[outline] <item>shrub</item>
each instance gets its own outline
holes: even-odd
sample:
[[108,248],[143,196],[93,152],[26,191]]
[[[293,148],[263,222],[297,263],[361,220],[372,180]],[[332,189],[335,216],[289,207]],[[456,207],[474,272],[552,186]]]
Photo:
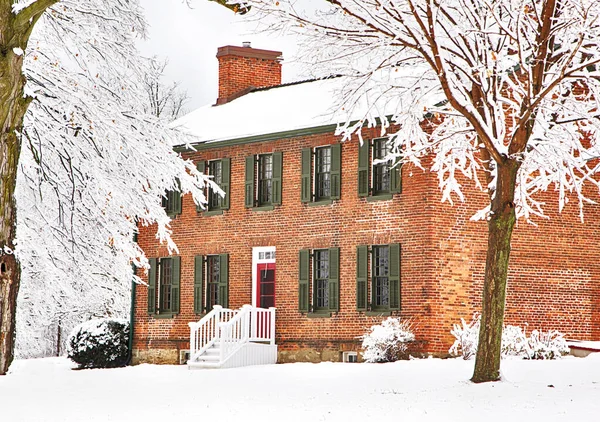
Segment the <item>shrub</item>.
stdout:
[[[502,339],[501,354],[503,357],[510,356],[519,356],[525,359],[555,359],[569,352],[568,346],[561,333],[557,331],[552,331],[545,333],[534,330],[528,338],[524,329],[517,326],[507,325],[503,328]],[[461,324],[454,324],[451,333],[456,339],[449,351],[452,356],[461,356],[465,359],[469,359],[476,355],[479,337],[480,321],[480,316],[475,314],[471,323],[467,324],[464,319],[461,319]]]
[[127,321],[122,320],[100,319],[96,319],[85,322],[74,328],[69,338],[68,345],[68,357],[78,364],[80,369],[85,368],[112,368],[126,365],[128,354],[128,347],[129,325]]
[[557,331],[550,331],[546,333],[541,331],[533,330],[528,340],[527,346],[527,354],[526,358],[531,359],[539,359],[543,360],[548,359],[555,359],[569,353],[569,348],[563,336],[563,334]]
[[454,356],[462,356],[466,361],[475,355],[477,350],[478,339],[480,323],[480,319],[476,313],[473,318],[472,322],[468,324],[461,317],[461,324],[453,324],[453,328],[450,333],[455,337],[455,341],[449,350],[449,353]]
[[414,341],[415,337],[412,331],[409,321],[400,321],[396,318],[389,317],[379,325],[372,326],[366,334],[360,338],[362,338],[363,357],[366,362],[374,363],[383,362],[393,362],[399,359],[405,355],[408,343]]

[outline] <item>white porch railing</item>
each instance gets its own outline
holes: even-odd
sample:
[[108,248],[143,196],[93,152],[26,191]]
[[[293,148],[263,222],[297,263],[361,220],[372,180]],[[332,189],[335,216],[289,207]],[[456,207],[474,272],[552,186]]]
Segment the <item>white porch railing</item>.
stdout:
[[267,343],[275,346],[275,308],[264,309],[260,308],[255,308],[249,305],[245,305],[238,310],[225,309],[220,306],[215,306],[212,311],[199,321],[189,323],[190,331],[190,361],[195,362],[212,347],[218,347],[220,366],[224,363],[250,342],[259,343]]
[[191,322],[188,324],[190,328],[190,360],[195,360],[213,345],[218,338],[219,331],[218,327],[220,323],[227,321],[233,317],[238,311],[229,309],[225,309],[219,305],[215,305],[211,311],[207,314],[198,322]]

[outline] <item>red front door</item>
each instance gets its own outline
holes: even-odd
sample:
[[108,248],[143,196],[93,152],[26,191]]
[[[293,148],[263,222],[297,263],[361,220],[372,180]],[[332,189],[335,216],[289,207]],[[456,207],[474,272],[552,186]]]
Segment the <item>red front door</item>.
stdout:
[[258,307],[263,308],[275,307],[275,263],[264,263],[260,264],[257,264],[257,282],[256,302]]

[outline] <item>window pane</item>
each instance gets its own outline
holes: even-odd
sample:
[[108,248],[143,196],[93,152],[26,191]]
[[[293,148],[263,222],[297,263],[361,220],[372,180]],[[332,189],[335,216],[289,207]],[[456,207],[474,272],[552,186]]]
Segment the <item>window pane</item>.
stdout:
[[329,277],[329,250],[314,250],[314,306],[315,310],[328,309],[329,305],[328,295],[329,291],[328,287]]
[[[221,186],[222,182],[222,163],[220,159],[215,161],[209,161],[209,175],[213,176],[213,180],[217,185]],[[208,209],[221,209],[222,205],[223,198],[216,192],[211,188],[209,188],[208,201]]]
[[[390,192],[390,172],[391,162],[389,161],[384,162],[373,165],[373,189],[375,193]],[[375,139],[373,145],[373,162],[383,159],[389,154],[387,139]]]
[[258,184],[258,196],[259,204],[270,204],[272,201],[272,189],[273,167],[273,159],[272,155],[261,155],[259,159]]
[[324,148],[320,148],[316,150],[315,182],[316,199],[329,198],[331,195],[331,147],[326,147]]
[[373,246],[373,263],[372,267],[373,275],[373,281],[374,307],[389,307],[389,246]]
[[207,256],[207,288],[206,305],[208,311],[212,310],[215,305],[219,304],[219,291],[218,286],[220,279],[220,260],[218,255]]
[[160,296],[159,311],[171,311],[171,295],[172,273],[172,260],[169,258],[163,258],[160,263]]

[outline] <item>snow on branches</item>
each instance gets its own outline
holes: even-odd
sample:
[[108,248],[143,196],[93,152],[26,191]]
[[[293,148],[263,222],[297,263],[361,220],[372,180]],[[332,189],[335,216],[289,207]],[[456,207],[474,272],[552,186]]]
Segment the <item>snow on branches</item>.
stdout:
[[[571,199],[579,201],[583,219],[583,204],[592,200],[590,192],[582,187],[587,182],[598,191],[597,173],[600,154],[598,143],[600,83],[600,2],[592,0],[449,0],[441,2],[405,0],[336,0],[316,2],[281,0],[249,0],[244,4],[252,6],[249,16],[255,16],[266,30],[298,34],[301,40],[301,58],[316,77],[338,73],[349,80],[339,97],[339,106],[350,113],[353,107],[370,105],[361,121],[345,124],[339,131],[347,137],[381,121],[383,132],[391,137],[394,154],[418,165],[424,156],[434,154],[432,171],[437,171],[444,200],[463,199],[460,178],[473,179],[476,186],[489,190],[491,200],[497,187],[497,167],[511,161],[518,170],[515,200],[517,215],[530,219],[534,216],[544,217],[543,204],[537,194],[549,190],[557,191],[560,209]],[[425,134],[421,121],[434,118],[436,125],[431,135]],[[400,132],[389,131],[391,122],[401,126]],[[480,219],[489,209],[477,214]]]
[[[133,275],[132,266],[145,267],[149,263],[134,239],[138,224],[156,224],[158,237],[172,252],[178,249],[171,239],[170,220],[160,202],[166,190],[179,189],[184,193],[190,193],[196,203],[204,203],[205,178],[190,161],[185,161],[171,148],[175,144],[189,143],[189,139],[169,128],[168,123],[149,114],[143,62],[136,48],[135,40],[145,35],[143,12],[137,0],[62,0],[47,11],[37,23],[25,54],[24,73],[27,79],[26,92],[33,98],[24,122],[17,192],[18,215],[17,254],[22,264],[23,278],[19,307],[20,349],[29,349],[31,330],[60,323],[66,332],[82,319],[110,315],[123,316],[128,307],[128,291]],[[19,10],[21,2],[14,9],[18,17]]]

